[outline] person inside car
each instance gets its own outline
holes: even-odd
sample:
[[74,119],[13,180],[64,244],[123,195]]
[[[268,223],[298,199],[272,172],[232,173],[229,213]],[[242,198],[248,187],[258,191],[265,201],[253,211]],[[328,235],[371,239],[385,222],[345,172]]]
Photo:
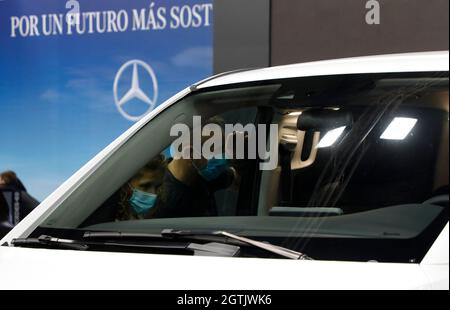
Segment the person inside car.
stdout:
[[[184,217],[214,216],[218,214],[214,195],[217,191],[231,187],[237,179],[235,170],[232,166],[231,161],[225,158],[201,159],[175,159],[167,152],[165,157],[162,153],[153,159],[125,184],[83,223],[81,227],[89,226],[100,223],[116,221],[125,221],[143,219]],[[223,126],[223,120],[214,117],[210,122]],[[204,143],[209,137],[204,137],[202,141]]]
[[[193,159],[193,153],[198,151],[189,146],[190,158],[172,159],[168,165],[165,175],[160,197],[160,207],[155,210],[151,218],[166,218],[189,217],[214,216],[218,215],[214,194],[216,191],[230,187],[235,179],[235,172],[225,154],[209,159],[203,157],[200,159]],[[213,123],[223,127],[223,121],[218,118],[211,118],[208,123]],[[210,137],[202,137],[202,144]]]
[[99,208],[88,218],[80,226],[84,227],[106,222],[123,221],[138,220],[150,218],[160,206],[160,201],[159,197],[161,193],[163,180],[167,166],[167,161],[163,155],[158,155],[147,163],[144,167],[140,169],[136,175],[129,180],[118,190]]
[[155,213],[159,206],[159,201],[158,197],[161,193],[162,185],[167,164],[163,155],[159,155],[153,159],[144,167],[126,184],[120,189],[120,196],[116,218],[119,221],[140,219],[149,218]]

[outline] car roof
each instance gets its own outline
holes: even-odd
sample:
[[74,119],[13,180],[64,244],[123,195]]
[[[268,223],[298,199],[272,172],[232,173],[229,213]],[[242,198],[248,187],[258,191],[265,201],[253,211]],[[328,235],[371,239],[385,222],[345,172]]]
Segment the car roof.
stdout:
[[435,52],[429,52],[398,54],[393,54],[372,56],[345,58],[340,59],[319,61],[266,68],[235,71],[221,74],[200,82],[194,86],[198,89],[241,83],[302,77],[322,76],[352,74],[377,73],[416,72],[449,71],[449,51],[437,51]]

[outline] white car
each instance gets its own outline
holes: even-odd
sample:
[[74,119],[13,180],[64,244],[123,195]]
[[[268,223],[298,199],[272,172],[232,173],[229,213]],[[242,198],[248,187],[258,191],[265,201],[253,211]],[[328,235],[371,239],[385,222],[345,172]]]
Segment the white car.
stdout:
[[[71,177],[7,235],[0,242],[0,289],[311,289],[449,289],[449,222],[448,170],[449,102],[448,86],[449,53],[445,51],[341,59],[229,73],[210,78],[180,92],[138,122]],[[198,115],[205,123],[243,125],[227,135],[226,147],[231,138],[242,138],[250,148],[244,159],[237,159],[228,153],[221,175],[232,172],[226,182],[218,182],[218,175],[206,178],[203,172],[211,163],[199,158],[203,166],[197,167],[194,160],[173,158],[168,149],[177,138],[172,125],[183,124],[192,127]],[[254,159],[251,155],[251,138],[257,133],[267,143]],[[245,130],[253,125],[258,131]]]

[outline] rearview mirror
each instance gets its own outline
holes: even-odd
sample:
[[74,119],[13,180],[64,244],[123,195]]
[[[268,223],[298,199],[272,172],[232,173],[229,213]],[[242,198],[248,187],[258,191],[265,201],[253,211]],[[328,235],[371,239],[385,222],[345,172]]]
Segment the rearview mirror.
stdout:
[[297,126],[298,130],[305,131],[320,131],[333,129],[341,127],[351,127],[353,123],[353,117],[351,113],[343,111],[328,109],[311,109],[303,112],[299,117],[297,121]]

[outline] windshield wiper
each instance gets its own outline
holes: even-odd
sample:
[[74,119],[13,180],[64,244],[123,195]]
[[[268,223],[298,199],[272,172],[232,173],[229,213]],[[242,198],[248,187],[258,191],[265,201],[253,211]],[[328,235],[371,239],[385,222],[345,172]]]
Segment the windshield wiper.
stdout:
[[301,260],[313,260],[305,254],[298,252],[294,251],[290,249],[274,245],[269,243],[258,241],[244,237],[233,234],[225,231],[203,232],[188,231],[180,230],[168,229],[164,229],[161,234],[162,236],[174,238],[182,236],[186,237],[191,236],[207,235],[220,236],[232,239],[255,247],[290,259]]
[[[89,249],[118,247],[116,248],[129,248],[149,250],[181,251],[192,252],[196,255],[209,256],[235,256],[240,252],[240,247],[231,245],[212,243],[200,244],[185,242],[183,244],[163,243],[151,244],[153,243],[138,243],[128,242],[124,243],[112,242],[85,242],[76,240],[62,239],[46,235],[43,235],[38,238],[31,238],[15,239],[10,243],[16,247],[49,248],[61,248],[71,250],[85,251]],[[161,238],[161,235],[156,235],[160,238]]]
[[38,238],[28,238],[16,239],[12,240],[11,245],[18,247],[48,247],[63,248],[72,250],[85,251],[89,249],[89,246],[85,244],[79,243],[79,241],[73,240],[56,238],[51,236],[43,235]]
[[[161,232],[160,236],[156,234],[136,233],[108,232],[85,232],[84,238],[88,239],[93,238],[109,238],[116,239],[114,238],[149,239],[157,238],[176,239],[190,239],[212,241],[212,240],[221,243],[230,243],[236,245],[243,245],[252,246],[290,259],[301,260],[311,260],[311,258],[302,253],[268,243],[254,240],[224,231],[196,231],[184,230],[166,229]],[[216,238],[225,239],[220,241]]]

